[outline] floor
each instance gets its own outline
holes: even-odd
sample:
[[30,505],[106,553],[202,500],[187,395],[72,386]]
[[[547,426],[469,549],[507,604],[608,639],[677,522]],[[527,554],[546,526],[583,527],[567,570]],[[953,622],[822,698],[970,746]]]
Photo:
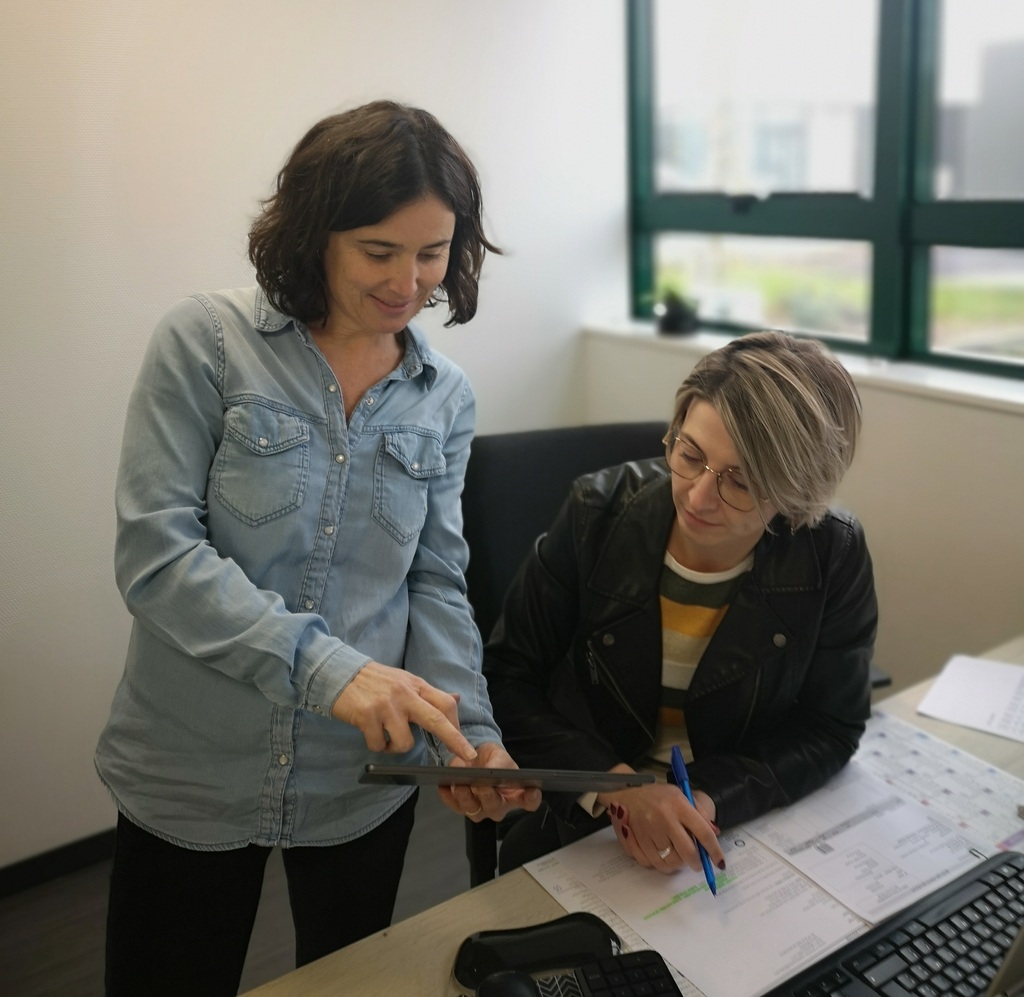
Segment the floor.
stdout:
[[[7,997],[90,997],[102,995],[104,924],[110,862],[103,862],[0,901],[0,992]],[[469,888],[469,876],[462,819],[441,805],[432,789],[423,789],[417,808],[417,816],[396,907],[395,921],[404,919]],[[294,946],[282,864],[276,852],[269,861],[257,918],[242,979],[242,993],[282,974],[293,968]]]

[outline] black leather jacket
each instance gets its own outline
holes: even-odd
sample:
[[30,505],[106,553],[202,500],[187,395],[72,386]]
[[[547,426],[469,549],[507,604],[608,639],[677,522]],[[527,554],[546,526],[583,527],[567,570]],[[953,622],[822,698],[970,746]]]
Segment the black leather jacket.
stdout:
[[[484,654],[484,670],[504,745],[521,766],[606,770],[620,762],[636,763],[651,746],[661,697],[661,624],[658,591],[665,547],[674,514],[669,473],[662,459],[624,464],[579,478],[548,533],[541,537],[519,571]],[[685,699],[684,712],[695,761],[690,767],[691,782],[715,799],[717,823],[724,829],[791,802],[820,787],[846,763],[855,750],[870,712],[869,668],[878,618],[872,568],[862,529],[853,516],[831,511],[819,526],[792,533],[780,517],[757,545],[754,561],[703,656]],[[545,795],[557,814],[576,826],[589,819],[569,796]]]

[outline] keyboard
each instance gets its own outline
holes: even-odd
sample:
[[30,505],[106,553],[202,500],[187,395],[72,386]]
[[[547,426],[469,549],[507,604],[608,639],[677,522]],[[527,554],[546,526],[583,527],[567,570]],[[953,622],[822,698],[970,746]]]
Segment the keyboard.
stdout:
[[983,997],[1024,922],[1024,853],[1004,852],[993,856],[903,910],[885,920],[768,993],[764,997]]
[[535,979],[542,997],[661,997],[665,995],[681,997],[681,993],[661,955],[652,949],[610,956],[584,965],[570,972]]

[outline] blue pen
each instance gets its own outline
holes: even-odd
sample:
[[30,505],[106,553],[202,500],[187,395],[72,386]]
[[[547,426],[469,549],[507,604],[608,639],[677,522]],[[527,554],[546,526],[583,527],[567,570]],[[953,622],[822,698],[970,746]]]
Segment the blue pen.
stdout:
[[[684,794],[691,805],[695,805],[685,763],[678,746],[673,745],[671,752],[671,767],[677,784]],[[717,896],[715,875],[707,851],[698,840],[693,838],[698,850],[707,884],[713,896]]]

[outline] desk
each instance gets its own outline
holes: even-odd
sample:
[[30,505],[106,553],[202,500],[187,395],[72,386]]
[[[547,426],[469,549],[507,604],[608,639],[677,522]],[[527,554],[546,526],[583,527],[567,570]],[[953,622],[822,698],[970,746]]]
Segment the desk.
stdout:
[[[475,931],[537,923],[561,916],[566,912],[524,869],[517,869],[249,992],[249,997],[336,997],[344,993],[367,997],[405,995],[457,995],[462,992],[451,981],[451,964],[460,941]],[[916,709],[932,680],[927,680],[875,704],[881,709],[1020,777],[1024,777],[1024,748],[1017,742],[918,715]],[[1024,663],[1024,636],[986,652],[988,658]]]

